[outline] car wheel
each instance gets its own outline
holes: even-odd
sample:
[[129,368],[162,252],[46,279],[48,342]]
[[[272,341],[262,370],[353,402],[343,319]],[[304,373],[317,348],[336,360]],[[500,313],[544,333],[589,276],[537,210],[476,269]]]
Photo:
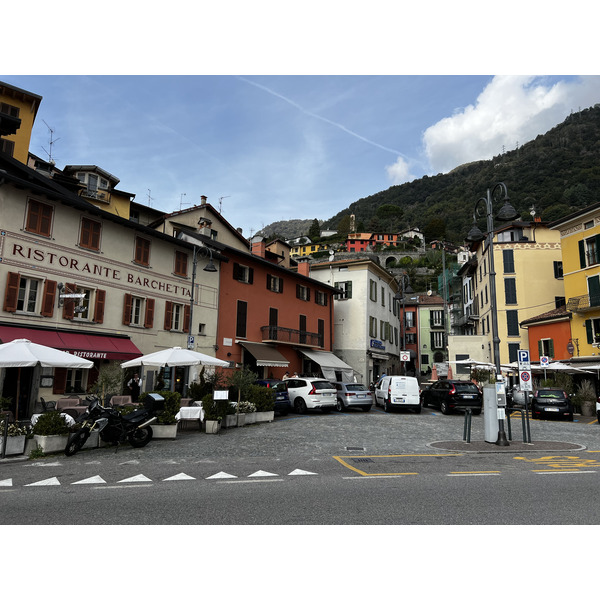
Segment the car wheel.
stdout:
[[599,425],[600,423],[600,412],[597,413],[597,419]]
[[384,410],[386,413],[391,412],[392,408],[389,402],[390,401],[384,400],[383,403]]
[[297,398],[294,402],[294,406],[295,410],[298,414],[302,414],[306,413],[307,409],[307,407],[305,401],[301,398]]
[[414,410],[415,414],[420,414],[421,412],[421,404],[420,404],[416,406],[415,405]]
[[443,415],[448,415],[452,412],[446,401],[442,401],[440,404],[440,409]]
[[342,400],[338,398],[336,404],[336,410],[339,412],[343,412],[345,407],[344,408],[344,404]]
[[371,406],[370,405],[368,406],[363,406],[362,409],[364,412],[367,412],[371,410]]

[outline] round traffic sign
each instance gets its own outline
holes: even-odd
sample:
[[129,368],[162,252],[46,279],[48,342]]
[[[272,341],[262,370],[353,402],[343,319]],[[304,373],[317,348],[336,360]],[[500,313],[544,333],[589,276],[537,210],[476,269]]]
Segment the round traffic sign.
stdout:
[[524,371],[520,373],[520,377],[523,382],[527,382],[529,381],[531,377],[531,373],[528,371]]

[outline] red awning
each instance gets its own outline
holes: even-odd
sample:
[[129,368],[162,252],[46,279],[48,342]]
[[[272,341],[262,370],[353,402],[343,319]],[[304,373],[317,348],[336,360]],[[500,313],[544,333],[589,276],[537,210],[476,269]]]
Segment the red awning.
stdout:
[[0,340],[4,343],[17,339],[24,338],[36,343],[66,351],[80,357],[89,359],[128,360],[139,356],[143,354],[130,339],[111,336],[98,336],[81,333],[61,332],[40,329],[0,326]]

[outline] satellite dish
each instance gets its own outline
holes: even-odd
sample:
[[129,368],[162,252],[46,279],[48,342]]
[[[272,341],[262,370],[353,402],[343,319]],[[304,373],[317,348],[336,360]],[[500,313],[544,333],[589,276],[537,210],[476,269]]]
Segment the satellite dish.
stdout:
[[428,290],[427,292],[427,296],[431,296],[432,294],[432,290]]

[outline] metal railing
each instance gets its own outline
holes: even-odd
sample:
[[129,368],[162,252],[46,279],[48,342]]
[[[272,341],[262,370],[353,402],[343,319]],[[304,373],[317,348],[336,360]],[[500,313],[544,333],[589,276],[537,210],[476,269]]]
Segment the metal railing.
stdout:
[[262,326],[261,330],[263,341],[276,341],[281,343],[285,343],[318,347],[323,347],[324,343],[323,336],[317,333],[275,326]]

